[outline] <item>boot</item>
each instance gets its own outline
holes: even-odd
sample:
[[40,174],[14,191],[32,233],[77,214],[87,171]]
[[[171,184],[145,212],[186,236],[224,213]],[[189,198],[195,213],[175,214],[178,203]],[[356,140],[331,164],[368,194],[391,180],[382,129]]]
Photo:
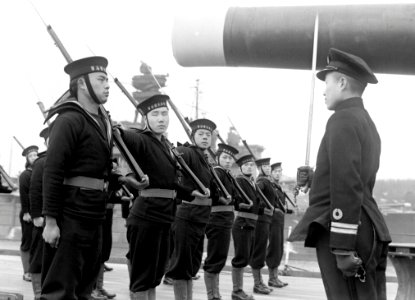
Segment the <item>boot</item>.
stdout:
[[30,257],[30,252],[28,251],[20,251],[21,255],[21,259],[24,273],[23,276],[23,280],[31,282],[31,275],[28,270],[29,270],[30,262],[29,263]]
[[193,280],[188,280],[187,283],[187,300],[192,300],[193,290]]
[[214,286],[215,274],[204,271],[204,278],[207,294],[208,300],[210,300],[214,299]]
[[280,288],[284,287],[288,285],[288,283],[282,282],[278,277],[278,268],[269,268],[269,278],[268,285],[273,287]]
[[147,291],[135,292],[130,292],[130,300],[149,300],[148,293],[148,289]]
[[150,289],[148,291],[148,300],[156,300],[156,289],[154,288]]
[[90,297],[88,298],[91,300],[107,300],[108,298],[101,294],[98,290],[94,289],[91,293]]
[[41,273],[32,273],[32,286],[35,298],[33,299],[37,300],[40,299],[41,293]]
[[105,268],[104,264],[102,264],[98,274],[98,276],[96,284],[96,290],[102,295],[109,299],[112,299],[116,297],[116,294],[106,291],[103,286],[104,284],[104,276]]
[[268,294],[271,292],[263,283],[260,269],[252,269],[252,273],[254,278],[254,285],[253,289],[254,293],[263,294],[267,295]]
[[187,292],[188,294],[187,285],[187,280],[174,280],[173,282],[173,286],[174,290],[175,300],[187,300],[188,298]]
[[249,295],[246,294],[243,290],[243,278],[244,268],[236,268],[232,267],[232,273],[233,289],[231,297],[232,297],[232,300],[254,300],[253,296]]
[[213,275],[215,275],[214,279],[213,292],[213,299],[216,300],[221,300],[222,298],[220,294],[219,287],[219,273],[215,274]]

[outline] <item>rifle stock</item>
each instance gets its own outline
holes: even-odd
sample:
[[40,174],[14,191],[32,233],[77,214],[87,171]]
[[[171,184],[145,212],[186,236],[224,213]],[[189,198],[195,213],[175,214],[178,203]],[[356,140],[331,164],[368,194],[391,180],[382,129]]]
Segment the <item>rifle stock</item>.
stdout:
[[255,182],[255,186],[263,201],[269,209],[274,210],[274,208],[267,198],[263,193],[262,191],[256,183]]
[[253,202],[246,194],[241,187],[237,181],[233,176],[233,175],[228,172],[225,173],[229,176],[229,177],[231,181],[234,185],[244,200],[247,205],[253,206]]

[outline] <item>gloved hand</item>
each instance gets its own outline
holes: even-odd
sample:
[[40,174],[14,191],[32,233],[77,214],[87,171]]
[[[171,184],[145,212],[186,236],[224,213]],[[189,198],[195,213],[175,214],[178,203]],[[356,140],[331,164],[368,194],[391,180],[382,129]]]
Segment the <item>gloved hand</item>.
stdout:
[[362,260],[357,255],[355,251],[335,250],[331,251],[336,255],[336,259],[337,267],[343,274],[344,276],[349,277],[354,277],[357,272],[362,264]]
[[239,203],[239,209],[249,210],[252,206],[252,205],[244,203]]
[[293,214],[294,210],[290,209],[287,209],[286,212],[286,214]]

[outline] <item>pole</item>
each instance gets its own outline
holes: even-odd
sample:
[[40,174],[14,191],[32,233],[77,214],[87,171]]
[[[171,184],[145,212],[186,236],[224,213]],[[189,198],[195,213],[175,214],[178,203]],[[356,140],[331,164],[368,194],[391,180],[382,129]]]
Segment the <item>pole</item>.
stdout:
[[315,78],[317,58],[318,35],[319,21],[319,17],[318,12],[315,19],[314,34],[313,47],[312,68],[311,89],[310,94],[309,115],[308,122],[307,141],[306,152],[305,165],[309,166],[310,158],[311,136],[312,132],[313,110],[314,98]]
[[19,140],[14,136],[13,137],[14,139],[19,145],[22,149],[23,151],[25,148]]

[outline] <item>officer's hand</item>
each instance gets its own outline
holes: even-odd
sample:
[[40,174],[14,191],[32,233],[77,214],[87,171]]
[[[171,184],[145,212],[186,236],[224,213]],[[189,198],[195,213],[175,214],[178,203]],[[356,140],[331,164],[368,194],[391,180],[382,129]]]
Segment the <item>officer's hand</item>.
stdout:
[[344,276],[348,277],[352,277],[356,274],[360,267],[362,263],[362,261],[357,255],[354,251],[338,252],[335,249],[333,252],[336,256],[337,268],[342,272]]
[[274,214],[281,216],[284,216],[284,212],[280,209],[279,208],[275,208],[274,210]]
[[31,217],[29,213],[24,213],[23,216],[23,221],[27,222],[31,222],[32,221]]
[[239,209],[248,210],[253,206],[250,204],[243,203],[239,203]]
[[33,223],[35,227],[43,227],[44,223],[44,218],[42,217],[38,217],[33,219]]
[[60,230],[56,222],[56,219],[48,217],[46,217],[46,224],[42,235],[45,242],[50,244],[51,247],[56,248],[58,247],[60,236]]
[[199,191],[197,190],[193,190],[191,194],[192,196],[196,197],[205,198],[209,198],[210,196],[210,190],[208,189],[206,189],[205,194],[203,194]]

